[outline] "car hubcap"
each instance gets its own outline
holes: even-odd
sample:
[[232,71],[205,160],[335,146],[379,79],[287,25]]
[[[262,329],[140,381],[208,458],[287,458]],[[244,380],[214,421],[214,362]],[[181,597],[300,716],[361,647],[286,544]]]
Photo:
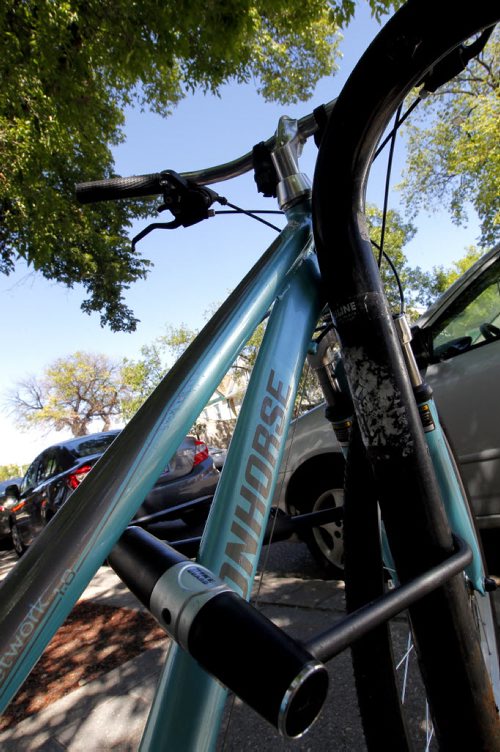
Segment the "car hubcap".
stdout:
[[[332,564],[340,569],[344,568],[344,552],[343,529],[342,522],[331,522],[321,526],[313,528],[312,530],[315,541],[323,556]],[[333,489],[325,492],[319,496],[313,507],[313,513],[327,509],[335,508],[343,505],[343,490],[339,489]]]

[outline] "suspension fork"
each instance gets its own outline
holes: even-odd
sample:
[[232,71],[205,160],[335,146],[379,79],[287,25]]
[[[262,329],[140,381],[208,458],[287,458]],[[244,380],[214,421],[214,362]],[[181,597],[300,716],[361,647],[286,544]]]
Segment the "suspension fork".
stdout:
[[469,509],[464,487],[455,470],[455,464],[450,454],[450,449],[440,422],[437,408],[433,398],[432,388],[424,381],[419,370],[411,344],[412,333],[405,313],[395,316],[394,320],[406,366],[413,389],[426,441],[436,474],[445,510],[453,533],[467,542],[473,553],[473,559],[465,570],[470,583],[475,590],[484,595],[486,590],[491,590],[493,581],[487,578],[483,567],[479,541]]
[[[405,314],[399,314],[393,318],[402,353],[413,390],[426,441],[435,471],[442,499],[452,531],[469,545],[473,553],[473,558],[465,571],[473,588],[481,594],[490,589],[492,581],[487,578],[483,567],[479,540],[464,497],[465,492],[455,470],[430,386],[423,381],[411,346],[412,334]],[[316,374],[327,404],[325,416],[331,423],[338,443],[346,459],[353,420],[353,407],[342,361],[338,351],[338,341],[331,326],[324,335],[311,345],[308,355],[309,364]],[[394,571],[394,564],[382,525],[382,541],[385,564]]]

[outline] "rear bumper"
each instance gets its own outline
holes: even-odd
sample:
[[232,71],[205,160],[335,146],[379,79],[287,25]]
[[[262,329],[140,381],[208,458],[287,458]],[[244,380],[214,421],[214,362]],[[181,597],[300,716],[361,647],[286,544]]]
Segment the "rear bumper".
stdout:
[[187,503],[202,497],[213,496],[220,476],[219,472],[215,468],[211,460],[206,460],[197,465],[188,475],[172,480],[168,480],[168,476],[164,478],[160,478],[139,508],[135,517],[140,518]]

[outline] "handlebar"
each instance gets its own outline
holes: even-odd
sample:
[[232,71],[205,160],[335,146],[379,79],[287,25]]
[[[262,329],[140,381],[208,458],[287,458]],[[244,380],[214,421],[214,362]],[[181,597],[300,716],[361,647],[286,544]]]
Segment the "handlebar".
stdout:
[[[119,177],[80,183],[75,186],[77,200],[83,204],[104,201],[131,198],[140,198],[162,194],[162,188],[163,172],[127,177]],[[232,179],[249,171],[253,168],[252,152],[248,152],[242,156],[232,161],[216,166],[195,171],[181,173],[181,177],[193,183],[200,185],[208,185]],[[298,120],[298,130],[305,141],[316,132],[319,127],[315,111]],[[332,110],[336,100],[332,100],[322,108],[328,118]],[[276,145],[276,137],[272,136],[264,143],[268,149],[273,150]]]
[[75,186],[76,196],[79,202],[84,204],[117,199],[146,197],[161,193],[161,173],[127,177],[119,177],[94,181],[80,183]]

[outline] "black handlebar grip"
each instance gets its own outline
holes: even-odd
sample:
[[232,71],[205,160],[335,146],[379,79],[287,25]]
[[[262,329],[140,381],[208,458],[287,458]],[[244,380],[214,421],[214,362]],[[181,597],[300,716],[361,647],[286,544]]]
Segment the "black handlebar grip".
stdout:
[[166,544],[140,528],[131,527],[126,530],[108,558],[113,569],[152,613],[167,633],[203,667],[275,726],[283,736],[290,738],[301,736],[317,717],[326,697],[329,682],[326,668],[299,643],[294,640],[238,595],[225,583],[204,567],[187,559]]
[[119,177],[87,182],[76,184],[75,189],[76,196],[78,201],[83,204],[104,201],[131,198],[138,198],[157,195],[162,193],[161,182],[163,176],[159,173],[127,177]]

